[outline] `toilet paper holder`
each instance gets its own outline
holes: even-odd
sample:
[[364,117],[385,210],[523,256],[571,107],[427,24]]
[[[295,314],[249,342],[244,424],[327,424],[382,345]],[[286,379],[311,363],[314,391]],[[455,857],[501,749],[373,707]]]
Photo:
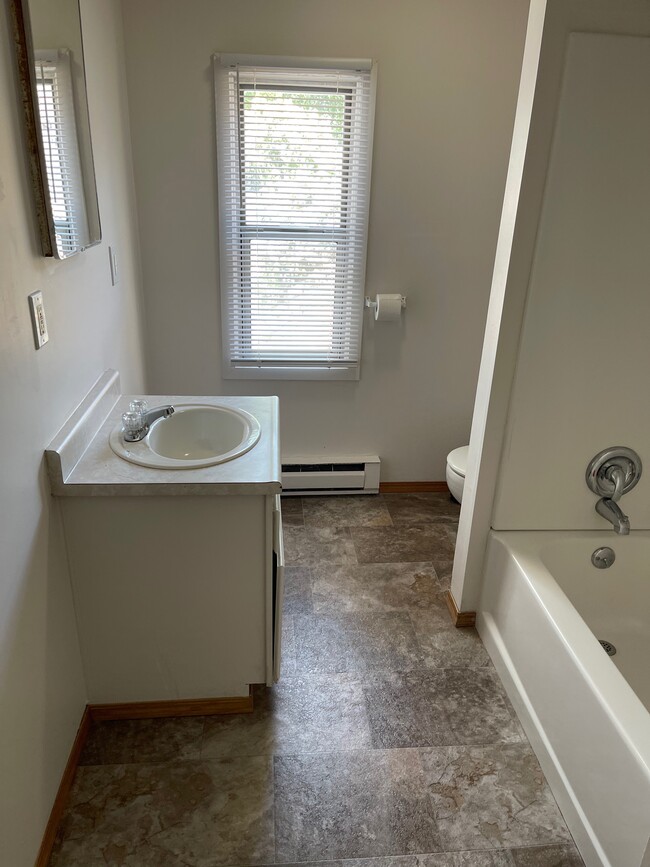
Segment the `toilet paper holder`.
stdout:
[[[365,296],[365,308],[375,309],[377,306],[377,301],[370,298],[370,296]],[[401,295],[401,307],[404,309],[406,306],[406,300],[407,302],[406,296]]]

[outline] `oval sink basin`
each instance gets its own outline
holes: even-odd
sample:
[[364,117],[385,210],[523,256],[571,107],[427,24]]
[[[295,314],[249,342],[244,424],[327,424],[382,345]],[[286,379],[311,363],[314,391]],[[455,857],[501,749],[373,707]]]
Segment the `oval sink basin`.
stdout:
[[253,416],[242,410],[219,405],[174,404],[175,414],[155,421],[144,440],[136,443],[124,442],[121,425],[117,426],[110,435],[110,444],[113,451],[123,459],[142,466],[163,469],[189,469],[211,466],[231,460],[249,451],[259,440],[261,431],[259,423]]

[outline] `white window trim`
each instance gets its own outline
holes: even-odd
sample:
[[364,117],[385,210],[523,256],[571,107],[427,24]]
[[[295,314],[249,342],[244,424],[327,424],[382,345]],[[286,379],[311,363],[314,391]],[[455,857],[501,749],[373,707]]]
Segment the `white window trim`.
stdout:
[[[218,113],[217,96],[217,75],[224,67],[249,66],[306,69],[361,70],[370,72],[370,90],[368,128],[368,176],[363,210],[364,222],[364,246],[363,267],[359,282],[357,302],[361,312],[364,304],[371,175],[371,162],[373,145],[377,66],[376,62],[368,59],[341,59],[289,57],[218,53],[212,57],[215,80],[215,106]],[[253,360],[233,362],[230,356],[230,344],[226,333],[230,316],[228,293],[221,290],[222,342],[222,379],[278,380],[359,380],[362,349],[362,311],[359,316],[358,357],[357,362],[328,362],[300,363],[293,361],[265,362],[261,364]],[[227,205],[222,194],[226,186],[223,176],[222,163],[217,159],[219,199],[219,228],[228,224]],[[227,283],[223,254],[220,250],[220,279],[222,288]]]

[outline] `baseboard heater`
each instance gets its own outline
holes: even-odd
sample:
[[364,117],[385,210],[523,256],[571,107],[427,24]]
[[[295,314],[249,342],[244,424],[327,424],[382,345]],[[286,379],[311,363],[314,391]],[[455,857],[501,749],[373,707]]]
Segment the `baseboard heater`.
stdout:
[[362,456],[344,456],[333,458],[293,457],[284,459],[282,466],[282,486],[284,495],[307,496],[313,495],[376,494],[379,490],[380,468],[380,458],[376,455],[364,455]]

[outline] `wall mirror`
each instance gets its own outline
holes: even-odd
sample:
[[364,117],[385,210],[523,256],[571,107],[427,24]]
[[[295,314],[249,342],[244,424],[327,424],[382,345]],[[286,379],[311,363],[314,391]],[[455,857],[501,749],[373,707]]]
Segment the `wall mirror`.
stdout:
[[27,142],[43,255],[64,259],[100,242],[101,234],[89,121],[79,0],[10,0],[22,101],[26,123]]

